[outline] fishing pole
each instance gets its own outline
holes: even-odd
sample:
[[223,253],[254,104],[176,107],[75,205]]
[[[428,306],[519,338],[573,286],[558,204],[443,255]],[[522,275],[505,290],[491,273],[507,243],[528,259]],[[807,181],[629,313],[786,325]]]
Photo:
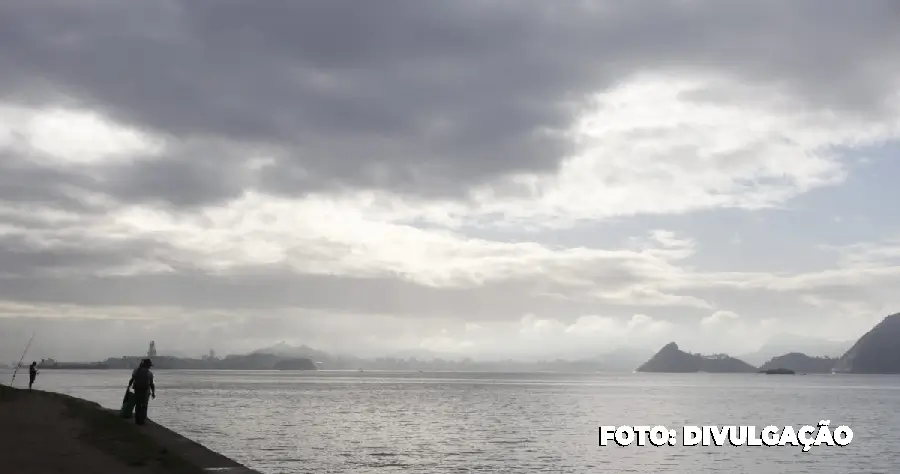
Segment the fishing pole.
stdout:
[[10,386],[13,386],[14,382],[18,369],[21,365],[33,340],[35,336],[35,333],[33,333],[27,344],[19,361],[14,370],[11,381]]

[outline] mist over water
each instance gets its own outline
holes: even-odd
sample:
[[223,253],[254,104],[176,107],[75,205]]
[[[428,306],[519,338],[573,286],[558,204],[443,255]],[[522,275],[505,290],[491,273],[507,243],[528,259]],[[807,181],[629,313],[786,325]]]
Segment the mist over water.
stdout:
[[[635,472],[700,473],[802,473],[831,474],[890,472],[900,463],[900,450],[894,442],[893,431],[900,423],[900,376],[809,376],[628,374],[624,375],[341,372],[298,373],[251,371],[244,372],[164,371],[157,371],[159,397],[151,403],[150,418],[264,473],[426,473],[479,472],[514,473],[548,472],[561,473]],[[843,448],[815,447],[807,454],[794,447],[598,447],[599,425],[665,425],[675,429],[685,425],[813,425],[823,419],[831,420],[831,426],[850,425],[855,433],[852,444]],[[129,373],[122,371],[47,371],[41,372],[36,386],[97,401],[108,408],[118,408]],[[27,384],[27,377],[16,377],[16,385]]]

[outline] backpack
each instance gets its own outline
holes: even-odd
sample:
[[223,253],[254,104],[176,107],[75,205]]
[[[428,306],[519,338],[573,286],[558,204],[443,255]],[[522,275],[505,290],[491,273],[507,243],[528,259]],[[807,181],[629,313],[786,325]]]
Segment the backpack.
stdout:
[[133,386],[135,390],[145,390],[149,388],[150,382],[152,376],[150,372],[149,368],[144,367],[140,367],[135,370],[132,377],[133,379]]

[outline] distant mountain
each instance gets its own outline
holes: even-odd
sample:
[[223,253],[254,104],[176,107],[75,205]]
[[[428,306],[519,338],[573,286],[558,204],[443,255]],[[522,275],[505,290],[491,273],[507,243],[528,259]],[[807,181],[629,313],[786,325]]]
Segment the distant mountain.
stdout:
[[900,312],[886,317],[858,340],[840,359],[834,368],[835,372],[866,374],[900,374]]
[[852,341],[834,341],[788,334],[780,334],[770,339],[755,352],[741,355],[739,358],[752,364],[759,365],[775,357],[790,353],[800,353],[814,357],[826,357],[839,358],[852,345]]
[[584,361],[594,365],[595,370],[607,372],[632,372],[637,368],[653,354],[650,351],[633,349],[619,349],[614,351],[591,358]]
[[639,372],[676,373],[694,373],[698,372],[719,373],[745,373],[756,372],[757,368],[741,360],[722,354],[709,356],[688,353],[680,350],[676,343],[672,342],[666,345],[646,362],[636,370]]
[[772,358],[760,367],[761,371],[780,369],[789,369],[797,373],[831,373],[838,360],[837,358],[823,357],[811,357],[801,353],[794,352]]
[[293,346],[283,341],[272,346],[253,351],[251,354],[267,354],[285,357],[309,357],[314,359],[325,358],[330,358],[331,356],[326,353],[309,347],[305,345],[297,346]]
[[417,370],[526,372],[535,371],[582,372],[631,372],[650,355],[647,351],[628,349],[621,349],[594,357],[577,360],[565,360],[561,358],[550,360],[527,362],[501,359],[474,361],[469,358],[454,354],[446,354],[424,349],[414,349],[397,351],[387,356],[369,358],[345,355],[335,355],[305,346],[294,346],[284,342],[253,351],[250,355],[271,355],[283,358],[312,358],[320,370]]

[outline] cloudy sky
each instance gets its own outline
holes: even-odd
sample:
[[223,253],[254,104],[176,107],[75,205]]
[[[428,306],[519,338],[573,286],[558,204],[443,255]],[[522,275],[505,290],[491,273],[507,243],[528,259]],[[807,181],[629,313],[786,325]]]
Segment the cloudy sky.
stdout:
[[900,8],[896,2],[669,0],[528,2],[524,1],[178,0],[4,0],[0,2],[0,361],[15,361],[34,330],[33,356],[80,359],[139,352],[154,338],[162,352],[244,351],[283,340],[331,351],[370,354],[417,348],[485,357],[595,354],[626,346],[654,348],[673,339],[686,349],[742,353],[783,332],[834,340],[853,340],[887,314],[900,311],[900,187]]

